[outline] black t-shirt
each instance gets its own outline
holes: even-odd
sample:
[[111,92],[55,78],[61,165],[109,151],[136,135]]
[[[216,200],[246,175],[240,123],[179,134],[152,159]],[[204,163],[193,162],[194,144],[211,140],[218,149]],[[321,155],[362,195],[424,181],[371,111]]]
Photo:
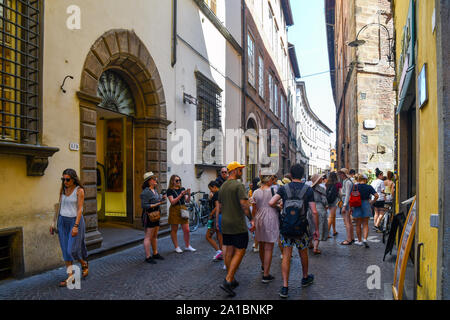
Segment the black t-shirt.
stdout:
[[358,184],[356,185],[359,192],[360,192],[361,200],[370,200],[370,196],[373,195],[375,195],[377,193],[374,188],[370,185],[364,184]]
[[225,179],[221,176],[220,176],[218,177],[217,177],[215,181],[218,183],[219,187],[219,189],[226,180],[223,180]]
[[[307,190],[303,198],[304,202],[304,208],[307,210],[309,207],[309,203],[311,202],[315,202],[314,197],[314,192],[312,188],[308,186],[307,185]],[[290,185],[289,186],[292,194],[300,190],[304,187],[305,183],[296,182],[292,182],[288,184]],[[284,203],[287,198],[287,194],[286,193],[285,186],[281,186],[278,190],[277,194],[281,196],[281,197]]]
[[[173,196],[174,199],[178,197],[181,193],[181,192],[185,190],[185,188],[182,188],[178,189],[168,189],[167,192],[167,197],[172,196]],[[185,205],[185,197],[183,196],[176,205],[181,204],[181,205]]]
[[212,211],[215,207],[215,202],[218,201],[218,194],[220,193],[216,192],[215,192],[212,197],[210,201],[210,207]]

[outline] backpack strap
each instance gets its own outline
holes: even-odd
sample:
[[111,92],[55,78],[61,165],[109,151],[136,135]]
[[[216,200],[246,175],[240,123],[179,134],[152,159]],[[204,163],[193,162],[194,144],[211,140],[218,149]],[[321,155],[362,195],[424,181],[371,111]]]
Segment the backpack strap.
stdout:
[[288,185],[285,185],[285,192],[286,190],[287,199],[291,199],[292,197],[292,193],[290,188],[290,184],[286,184]]

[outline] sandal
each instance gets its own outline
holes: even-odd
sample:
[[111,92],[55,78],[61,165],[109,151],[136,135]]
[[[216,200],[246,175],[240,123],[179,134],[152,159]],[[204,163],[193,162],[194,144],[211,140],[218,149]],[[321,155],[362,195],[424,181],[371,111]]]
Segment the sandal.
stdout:
[[345,240],[339,244],[344,245],[351,245],[354,243],[352,241],[348,242],[349,241]]
[[338,232],[336,232],[332,234],[334,235],[332,236],[337,236],[338,234]]
[[318,249],[314,250],[313,249],[313,253],[316,255],[322,254],[320,253],[322,252]]
[[59,283],[59,287],[67,287],[68,284],[71,280],[72,284],[75,284],[75,272],[72,272],[72,273],[67,279],[62,281]]
[[81,264],[82,272],[82,278],[86,278],[88,276],[89,272],[88,265],[88,263],[87,260],[85,265]]

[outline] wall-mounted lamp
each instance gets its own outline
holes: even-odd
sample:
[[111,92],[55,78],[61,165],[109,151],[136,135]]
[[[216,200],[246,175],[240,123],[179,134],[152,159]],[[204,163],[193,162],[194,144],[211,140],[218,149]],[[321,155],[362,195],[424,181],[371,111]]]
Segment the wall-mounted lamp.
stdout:
[[390,66],[394,68],[391,64],[394,60],[393,59],[393,49],[394,51],[393,44],[393,40],[390,35],[388,28],[384,25],[380,23],[371,23],[362,27],[358,32],[355,40],[348,43],[348,46],[353,47],[358,47],[363,45],[367,42],[365,40],[359,39],[358,38],[361,33],[369,27],[372,26],[379,26],[383,28],[386,32],[388,36],[387,41],[388,39],[389,45],[389,52],[387,56],[388,60]]
[[64,88],[65,82],[67,78],[74,79],[74,77],[69,75],[65,77],[62,84],[60,88],[64,94],[65,92],[66,94],[66,90]]
[[183,93],[183,102],[184,104],[188,103],[189,104],[198,105],[198,100],[192,96],[186,93]]

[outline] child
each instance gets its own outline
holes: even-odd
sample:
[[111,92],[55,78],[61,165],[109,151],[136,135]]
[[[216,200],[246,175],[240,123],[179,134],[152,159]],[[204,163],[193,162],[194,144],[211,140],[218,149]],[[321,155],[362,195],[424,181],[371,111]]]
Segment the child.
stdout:
[[[220,215],[218,205],[218,196],[219,186],[216,181],[211,181],[208,185],[209,189],[213,195],[211,199],[211,203],[210,206],[212,210],[209,216],[208,223],[208,229],[206,233],[206,239],[216,251],[216,253],[214,257],[214,261],[223,260],[222,245],[222,235],[220,231]],[[212,237],[215,232],[219,241],[219,247],[216,242]]]

